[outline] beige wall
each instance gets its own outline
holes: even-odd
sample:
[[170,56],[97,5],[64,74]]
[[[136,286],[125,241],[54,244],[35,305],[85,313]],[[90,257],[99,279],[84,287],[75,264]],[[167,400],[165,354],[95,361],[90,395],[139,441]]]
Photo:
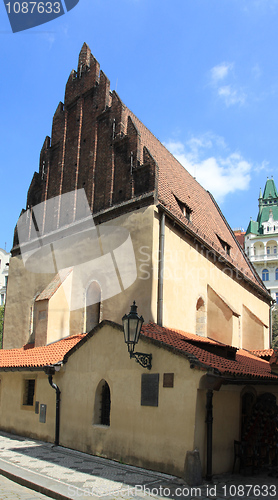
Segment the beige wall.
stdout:
[[248,333],[243,337],[243,348],[252,350],[254,345],[257,347],[255,349],[264,349],[265,345],[264,336],[264,332],[266,329],[263,323],[259,320],[258,316],[255,316],[248,308],[244,307],[243,310],[243,330]]
[[[206,256],[206,249],[202,248],[198,242],[194,245],[185,234],[181,234],[177,228],[170,224],[166,218],[165,245],[165,264],[163,298],[163,325],[177,328],[190,333],[196,333],[196,306],[198,299],[202,297],[205,303],[205,309],[208,313],[206,324],[207,328],[206,334],[225,342],[230,338],[233,346],[242,347],[246,339],[250,339],[250,329],[243,321],[243,312],[245,306],[267,326],[269,322],[269,306],[254,293],[244,285],[244,281],[229,269],[223,272],[223,264],[211,262]],[[209,309],[209,301],[207,293],[208,286],[212,288],[219,297],[223,298],[224,302],[221,307],[218,303],[218,313],[215,306],[213,311]],[[154,265],[154,276],[153,297],[156,293],[156,300],[152,300],[152,310],[155,318],[156,312],[158,276],[158,265]],[[154,218],[154,248],[158,249],[159,233],[159,216]],[[236,313],[237,317],[227,318],[223,311],[224,303],[228,304]],[[269,333],[268,328],[264,328],[264,348],[269,347]],[[223,339],[223,329],[228,326],[228,334]],[[252,349],[261,348],[257,347],[252,336]],[[156,264],[158,260],[157,253]]]
[[[17,372],[0,372],[1,388],[0,413],[0,428],[8,432],[19,434],[52,442],[54,441],[55,429],[55,392],[49,384],[47,376],[43,372],[23,371]],[[35,379],[35,386],[34,405],[31,407],[23,405],[24,379]],[[39,423],[39,414],[35,414],[35,401],[47,405],[46,412],[46,423]]]
[[211,287],[208,287],[207,298],[207,336],[221,342],[231,345],[233,336],[233,314],[231,310],[227,305],[214,291]]
[[[200,372],[191,369],[187,360],[147,342],[140,341],[136,350],[153,354],[153,366],[150,372],[139,365],[134,359],[130,360],[123,338],[123,333],[106,325],[90,340],[71,357],[65,366],[62,387],[61,444],[97,455],[105,456],[137,465],[175,474],[182,476],[186,451],[193,450],[196,400]],[[93,424],[95,393],[101,379],[106,379],[111,391],[111,426],[107,427]],[[141,406],[141,375],[147,373],[159,373],[159,402],[158,407]],[[163,373],[174,373],[174,388],[163,387]]]
[[[99,269],[103,271],[106,291],[111,292],[111,296],[102,297],[101,312],[100,320],[107,319],[120,323],[123,315],[129,312],[131,303],[135,300],[138,306],[138,312],[143,315],[145,322],[154,321],[151,305],[152,301],[152,267],[149,263],[152,257],[153,219],[153,206],[136,210],[136,212],[126,214],[98,226],[98,230],[101,237],[101,249],[103,254],[112,256],[113,264],[113,270],[111,274],[103,261],[100,266],[92,266],[101,255],[93,253],[89,232],[84,231],[60,241],[55,245],[55,256],[58,269],[75,265],[73,275],[68,278],[50,299],[49,306],[48,324],[43,327],[47,329],[47,342],[52,342],[70,334],[79,334],[85,331],[84,318],[85,295],[86,289],[91,281],[95,278],[102,285]],[[20,347],[27,343],[32,333],[32,309],[36,296],[43,291],[55,275],[28,271],[24,265],[20,257],[12,257],[10,263],[8,295],[5,318],[4,335],[4,348],[13,348]],[[126,258],[121,246],[126,244],[125,237],[129,237],[131,259]],[[39,346],[41,344],[43,325],[38,325],[40,336]],[[124,238],[117,232],[121,228],[126,229]],[[68,290],[68,283],[72,279],[71,291]],[[68,307],[66,297],[71,304],[71,313]],[[40,270],[39,262],[35,271]],[[109,236],[113,233],[112,240]]]
[[[183,477],[186,452],[198,448],[202,465],[203,474],[206,474],[206,389],[203,389],[204,371],[190,368],[187,358],[153,344],[147,340],[139,340],[138,351],[153,354],[153,365],[151,371],[142,368],[134,359],[130,359],[123,339],[123,332],[117,327],[103,324],[88,341],[69,357],[68,361],[54,377],[54,382],[61,388],[61,411],[60,444],[66,447]],[[0,372],[1,389],[0,408],[0,429],[54,442],[55,432],[55,409],[56,393],[49,385],[47,376],[42,372]],[[234,386],[226,385],[213,395],[213,474],[231,471],[234,457],[233,445],[235,440],[240,439],[241,417],[241,397],[243,386]],[[96,391],[101,380],[106,380],[109,385],[111,393],[111,403],[110,426],[94,424],[95,400]],[[157,407],[141,406],[141,374],[159,374],[159,394]],[[39,423],[39,415],[35,414],[34,407],[22,407],[24,378],[36,378],[36,390],[34,400],[47,405],[46,423]],[[163,373],[174,373],[174,388],[163,387]],[[263,386],[255,386],[258,395],[268,391],[278,396],[278,388]]]

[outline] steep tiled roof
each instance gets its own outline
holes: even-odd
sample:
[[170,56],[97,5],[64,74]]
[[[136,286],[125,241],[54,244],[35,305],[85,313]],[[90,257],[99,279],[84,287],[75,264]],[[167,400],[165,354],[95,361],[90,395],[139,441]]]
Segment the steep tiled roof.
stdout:
[[[235,359],[230,359],[221,355],[223,351],[223,344],[218,343],[193,334],[188,334],[184,332],[162,327],[152,323],[142,326],[142,332],[143,336],[158,342],[188,356],[194,363],[194,359],[204,367],[217,369],[222,374],[231,377],[277,380],[278,385],[278,377],[271,373],[270,364],[266,361],[257,357],[245,350],[241,349],[237,350]],[[213,345],[213,351],[207,348]]]
[[[217,204],[210,193],[203,188],[195,179],[143,124],[131,111],[128,111],[141,136],[141,144],[145,146],[153,157],[157,164],[158,168],[158,201],[173,215],[178,219],[207,246],[211,248],[225,259],[230,264],[246,277],[249,281],[258,286],[264,294],[269,296],[263,283],[244,253],[233,232],[229,226]],[[189,208],[191,212],[190,221],[183,214],[180,206],[178,200]],[[230,246],[230,255],[222,248],[220,240],[222,240]]]
[[49,365],[53,365],[63,360],[66,353],[75,346],[78,342],[84,338],[85,334],[71,336],[46,346],[31,348],[10,349],[6,350],[0,350],[0,369],[11,368],[30,368],[43,367]]

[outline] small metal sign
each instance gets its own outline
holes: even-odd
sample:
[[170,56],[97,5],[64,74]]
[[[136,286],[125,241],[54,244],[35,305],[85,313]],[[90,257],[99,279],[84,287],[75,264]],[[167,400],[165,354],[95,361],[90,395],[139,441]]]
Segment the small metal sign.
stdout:
[[40,409],[39,422],[44,423],[46,422],[46,413],[47,405],[45,404],[41,404],[40,407]]

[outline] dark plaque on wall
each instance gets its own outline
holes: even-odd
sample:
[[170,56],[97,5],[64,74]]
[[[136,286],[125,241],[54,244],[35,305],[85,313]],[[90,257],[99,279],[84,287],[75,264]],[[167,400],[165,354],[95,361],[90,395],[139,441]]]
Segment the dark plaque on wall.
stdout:
[[167,387],[172,388],[174,387],[174,373],[164,373],[163,376],[163,387]]
[[158,405],[159,381],[159,374],[142,374],[141,385],[141,405],[144,406],[152,406],[157,407]]

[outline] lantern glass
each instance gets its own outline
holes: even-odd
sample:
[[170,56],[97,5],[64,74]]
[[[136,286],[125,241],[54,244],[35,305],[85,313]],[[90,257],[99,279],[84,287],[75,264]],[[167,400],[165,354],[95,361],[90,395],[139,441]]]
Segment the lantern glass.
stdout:
[[128,346],[128,350],[130,353],[134,351],[135,344],[137,344],[139,340],[140,333],[143,322],[144,321],[142,315],[140,318],[137,312],[137,307],[134,301],[129,314],[123,316],[122,321],[123,325],[125,342],[126,342]]

